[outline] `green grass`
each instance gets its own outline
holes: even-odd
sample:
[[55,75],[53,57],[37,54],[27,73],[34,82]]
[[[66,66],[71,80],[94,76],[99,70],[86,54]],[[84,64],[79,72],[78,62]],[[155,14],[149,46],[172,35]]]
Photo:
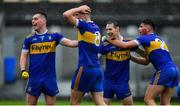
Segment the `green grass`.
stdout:
[[[26,105],[26,104],[25,100],[0,100],[0,105]],[[63,100],[58,98],[56,104],[57,105],[69,105],[69,100],[67,99]],[[95,103],[90,100],[83,100],[81,104],[82,105],[95,105],[93,104]],[[134,105],[145,105],[143,101],[141,100],[134,100]],[[121,101],[113,100],[115,101],[112,101],[111,105],[122,105]],[[180,105],[180,101],[178,100],[172,100],[171,103],[173,105]],[[39,102],[38,100],[38,105],[45,105],[45,104],[44,100],[40,100]]]

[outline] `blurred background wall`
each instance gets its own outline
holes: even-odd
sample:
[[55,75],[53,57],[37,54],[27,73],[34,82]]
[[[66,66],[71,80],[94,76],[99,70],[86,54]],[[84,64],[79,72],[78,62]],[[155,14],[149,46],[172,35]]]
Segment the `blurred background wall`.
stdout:
[[[102,31],[102,35],[105,35],[105,27],[106,23],[109,19],[116,20],[120,23],[121,27],[121,34],[129,38],[135,38],[138,33],[137,29],[140,21],[146,18],[151,18],[155,22],[156,28],[156,32],[165,39],[168,45],[173,59],[179,68],[180,66],[180,24],[180,0],[1,0],[0,3],[0,99],[5,99],[7,98],[12,99],[23,98],[25,94],[24,92],[26,81],[22,80],[20,74],[19,59],[24,38],[32,32],[31,21],[32,15],[37,11],[43,11],[47,13],[48,17],[48,27],[50,31],[56,32],[60,32],[66,37],[72,39],[77,39],[76,35],[76,31],[62,18],[62,13],[68,9],[78,6],[82,4],[86,4],[90,6],[92,10],[92,20],[99,25]],[[68,97],[70,93],[70,84],[71,78],[76,68],[78,58],[77,49],[71,49],[66,47],[58,46],[57,48],[56,61],[57,77],[60,90],[59,96]],[[146,87],[155,71],[151,64],[147,66],[143,66],[132,62],[131,65],[130,80],[130,84],[132,91],[134,97],[143,97],[145,92]],[[102,68],[104,65],[103,60],[102,62]]]

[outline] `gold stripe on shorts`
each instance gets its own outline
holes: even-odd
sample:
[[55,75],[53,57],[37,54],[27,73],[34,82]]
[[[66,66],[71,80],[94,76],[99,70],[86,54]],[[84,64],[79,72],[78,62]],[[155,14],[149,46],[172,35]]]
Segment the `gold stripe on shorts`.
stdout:
[[74,90],[78,90],[78,88],[81,76],[82,74],[83,69],[82,65],[79,69],[75,82],[74,86]]
[[160,71],[158,71],[157,73],[156,71],[155,79],[153,83],[153,85],[157,85],[158,81],[160,77]]

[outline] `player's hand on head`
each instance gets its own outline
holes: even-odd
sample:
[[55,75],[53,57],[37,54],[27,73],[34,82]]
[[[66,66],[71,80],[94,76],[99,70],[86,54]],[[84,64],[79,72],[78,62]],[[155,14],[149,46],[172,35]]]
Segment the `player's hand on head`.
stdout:
[[26,70],[22,70],[21,73],[22,78],[24,79],[28,79],[29,78],[29,74]]
[[86,5],[83,5],[79,7],[82,13],[90,13],[91,11],[90,7]]

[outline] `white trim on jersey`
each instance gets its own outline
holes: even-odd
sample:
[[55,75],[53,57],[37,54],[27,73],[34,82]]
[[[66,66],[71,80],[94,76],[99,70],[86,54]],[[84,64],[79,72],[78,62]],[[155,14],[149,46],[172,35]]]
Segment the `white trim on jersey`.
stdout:
[[42,35],[47,33],[48,31],[49,30],[45,30],[45,32],[41,33],[39,33],[35,31],[36,34],[38,35]]
[[76,19],[76,27],[78,27],[79,23],[79,19]]
[[140,45],[140,42],[137,40],[132,40],[138,45]]
[[67,38],[65,38],[63,37],[59,42],[61,45],[63,41],[63,40]]
[[22,49],[22,52],[28,53],[30,51],[27,49]]
[[120,34],[120,39],[123,40],[123,36],[121,35]]

